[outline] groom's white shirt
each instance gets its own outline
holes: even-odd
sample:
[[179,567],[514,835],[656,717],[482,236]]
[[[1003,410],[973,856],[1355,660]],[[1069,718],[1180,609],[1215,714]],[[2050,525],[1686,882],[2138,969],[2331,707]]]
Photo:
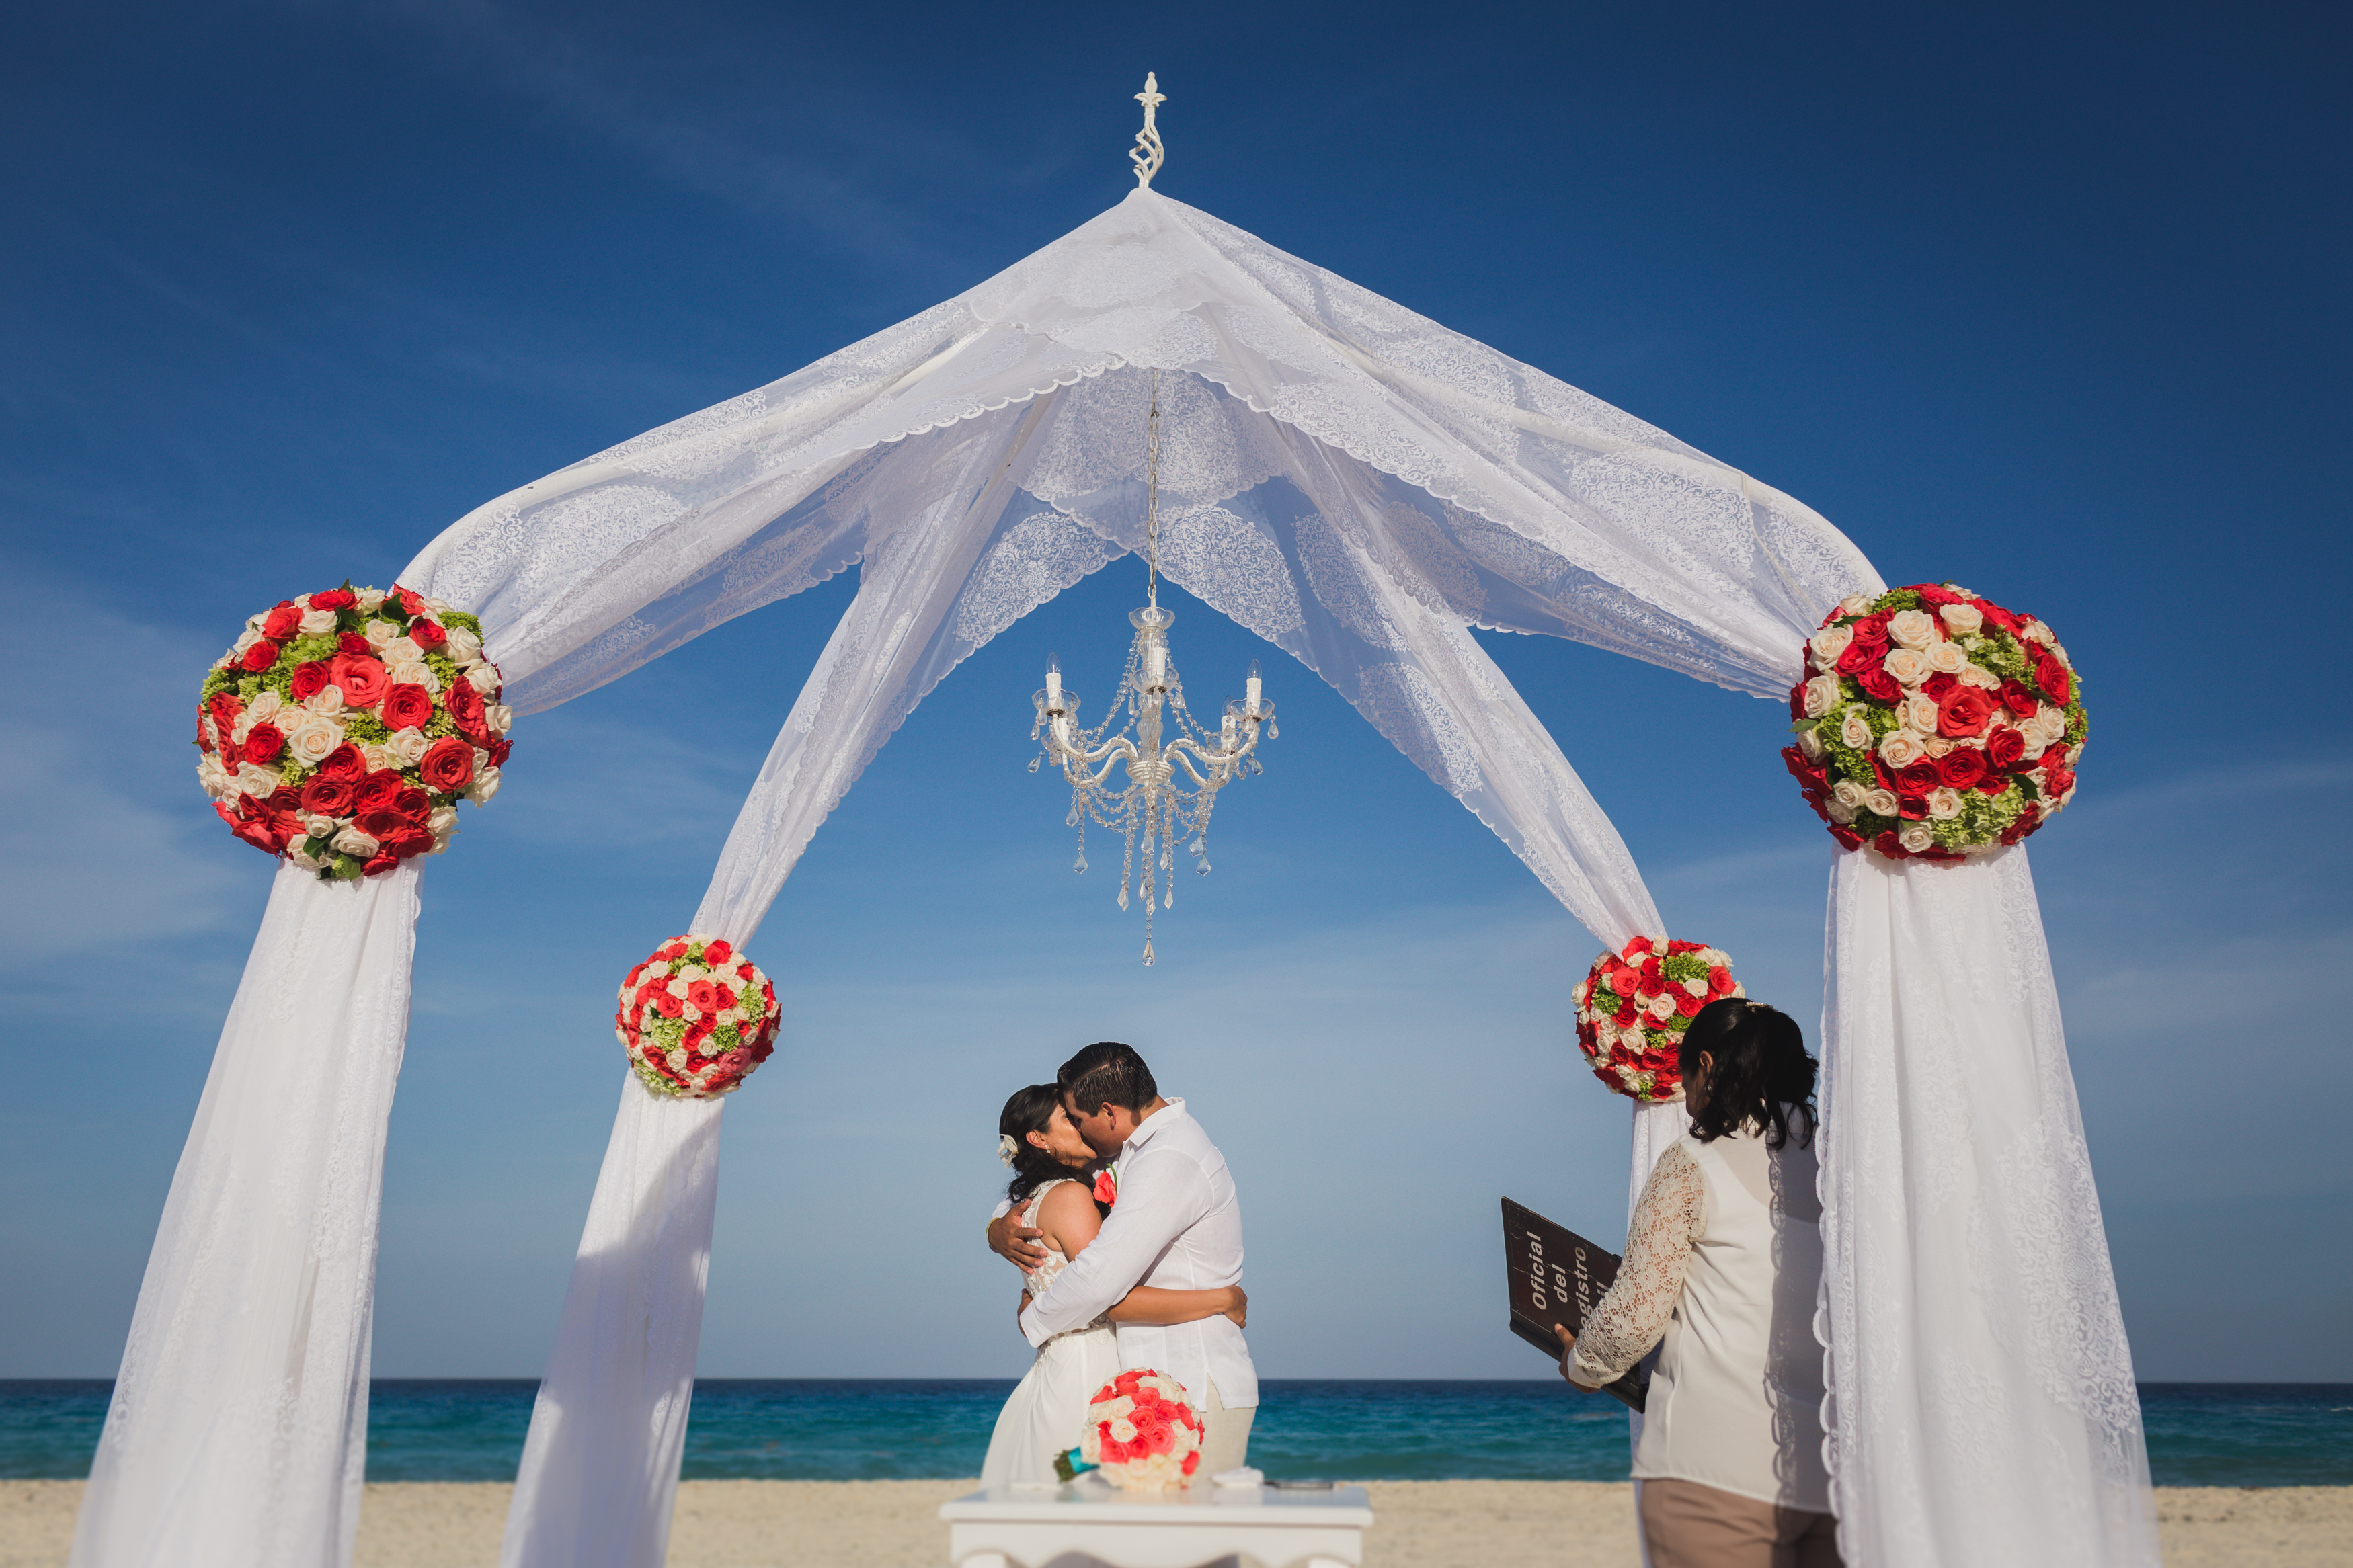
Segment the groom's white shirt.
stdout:
[[[1240,1283],[1244,1242],[1236,1190],[1222,1155],[1178,1099],[1173,1099],[1140,1124],[1121,1150],[1117,1198],[1098,1236],[1020,1315],[1020,1327],[1033,1345],[1092,1321],[1137,1284],[1177,1289],[1209,1289]],[[1224,1408],[1253,1408],[1259,1400],[1255,1372],[1240,1329],[1223,1314],[1177,1326],[1115,1325],[1123,1368],[1154,1367],[1176,1378],[1198,1404],[1206,1401],[1206,1381],[1214,1379]]]

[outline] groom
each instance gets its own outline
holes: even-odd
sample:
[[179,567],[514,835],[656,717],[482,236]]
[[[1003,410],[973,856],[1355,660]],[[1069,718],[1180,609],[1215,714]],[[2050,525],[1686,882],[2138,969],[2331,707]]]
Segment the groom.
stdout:
[[[1138,1284],[1177,1289],[1208,1289],[1240,1283],[1244,1246],[1236,1190],[1223,1157],[1180,1099],[1163,1099],[1141,1055],[1123,1043],[1091,1044],[1061,1066],[1057,1077],[1065,1112],[1097,1155],[1117,1161],[1117,1196],[1097,1237],[1021,1314],[1020,1326],[1032,1345],[1092,1321]],[[1180,1381],[1204,1415],[1202,1478],[1244,1465],[1258,1395],[1255,1372],[1240,1329],[1227,1316],[1214,1316],[1177,1326],[1120,1324],[1115,1331],[1123,1369],[1153,1368]],[[988,1227],[991,1247],[1026,1269],[1043,1255],[1008,1213]]]

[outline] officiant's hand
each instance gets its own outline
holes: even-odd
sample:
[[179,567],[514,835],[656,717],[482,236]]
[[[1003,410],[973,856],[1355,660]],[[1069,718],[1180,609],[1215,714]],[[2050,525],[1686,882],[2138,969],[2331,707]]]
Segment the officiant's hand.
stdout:
[[1240,1287],[1227,1288],[1232,1302],[1221,1313],[1235,1322],[1238,1328],[1246,1328],[1248,1298]]
[[1047,1249],[1035,1239],[1041,1234],[1039,1230],[1018,1224],[1018,1209],[992,1220],[987,1229],[987,1244],[993,1251],[1018,1266],[1026,1276],[1046,1260]]
[[1573,1355],[1575,1345],[1575,1336],[1562,1325],[1556,1323],[1554,1327],[1556,1334],[1563,1344],[1560,1369],[1564,1379],[1581,1390],[1588,1392],[1598,1391],[1599,1385],[1586,1383],[1577,1376],[1574,1370]]

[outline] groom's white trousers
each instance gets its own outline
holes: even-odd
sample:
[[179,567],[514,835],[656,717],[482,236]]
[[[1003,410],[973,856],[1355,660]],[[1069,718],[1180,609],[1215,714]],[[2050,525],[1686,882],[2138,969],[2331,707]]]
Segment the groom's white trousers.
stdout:
[[1223,1405],[1214,1379],[1208,1379],[1207,1396],[1202,1408],[1204,1433],[1202,1460],[1197,1474],[1204,1479],[1245,1465],[1255,1406],[1229,1410]]

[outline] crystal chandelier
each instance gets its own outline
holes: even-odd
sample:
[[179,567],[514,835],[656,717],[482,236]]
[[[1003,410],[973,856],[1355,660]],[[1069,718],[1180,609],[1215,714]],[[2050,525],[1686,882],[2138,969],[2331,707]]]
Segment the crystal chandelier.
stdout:
[[[1157,605],[1157,371],[1147,425],[1147,499],[1148,603],[1128,616],[1135,631],[1120,689],[1103,722],[1092,731],[1078,728],[1079,696],[1063,687],[1059,658],[1050,655],[1045,689],[1034,694],[1033,742],[1042,739],[1042,753],[1029,763],[1033,773],[1043,762],[1058,764],[1073,791],[1067,824],[1080,832],[1074,872],[1086,871],[1085,825],[1088,818],[1123,836],[1124,846],[1118,908],[1128,908],[1132,882],[1142,899],[1146,923],[1142,963],[1155,963],[1152,925],[1156,888],[1164,908],[1174,908],[1174,846],[1188,836],[1198,875],[1210,872],[1206,837],[1217,793],[1229,782],[1263,770],[1254,753],[1261,732],[1274,739],[1273,704],[1263,698],[1261,666],[1252,660],[1243,700],[1228,699],[1214,734],[1194,722],[1170,654],[1168,634],[1175,613]],[[1107,783],[1115,767],[1124,767],[1125,787],[1114,791]],[[1116,733],[1107,733],[1124,710],[1127,719]],[[1138,836],[1143,847],[1141,874],[1135,875]]]

